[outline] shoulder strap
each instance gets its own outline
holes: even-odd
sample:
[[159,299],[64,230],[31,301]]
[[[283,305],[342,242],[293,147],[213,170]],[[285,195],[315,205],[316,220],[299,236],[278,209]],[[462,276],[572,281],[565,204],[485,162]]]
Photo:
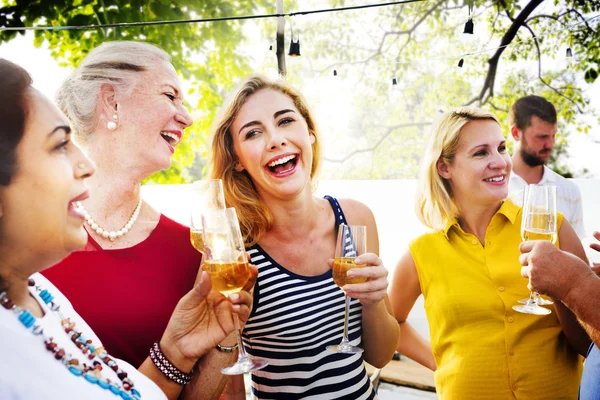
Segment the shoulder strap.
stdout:
[[334,212],[335,217],[336,231],[340,224],[342,223],[347,225],[348,224],[346,220],[345,216],[339,203],[335,198],[328,195],[324,196],[324,198],[328,200]]

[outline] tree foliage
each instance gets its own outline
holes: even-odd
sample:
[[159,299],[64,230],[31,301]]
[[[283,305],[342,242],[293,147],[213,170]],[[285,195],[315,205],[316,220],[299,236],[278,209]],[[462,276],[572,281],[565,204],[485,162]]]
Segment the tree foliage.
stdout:
[[[544,96],[556,105],[559,115],[559,139],[551,166],[568,175],[564,158],[569,132],[590,130],[590,116],[597,117],[597,111],[589,108],[584,87],[595,80],[600,72],[600,18],[592,18],[600,12],[600,0],[427,0],[417,3],[287,18],[286,37],[289,42],[290,23],[302,39],[302,57],[287,59],[288,80],[304,92],[317,117],[325,150],[322,175],[328,178],[385,179],[415,178],[423,149],[431,124],[441,113],[462,105],[473,104],[492,109],[504,122],[511,104],[520,96],[533,93]],[[244,37],[244,24],[237,22],[206,23],[80,31],[54,31],[36,32],[35,44],[48,43],[55,57],[67,65],[76,65],[89,50],[104,40],[125,39],[145,40],[157,44],[172,54],[175,67],[190,84],[189,97],[196,121],[176,156],[173,169],[151,177],[156,182],[178,182],[200,178],[207,150],[206,140],[210,124],[227,91],[241,78],[252,71],[272,73],[277,70],[275,53],[265,51],[261,61],[246,55],[252,45]],[[38,0],[34,1],[10,0],[0,11],[0,26],[75,25],[233,16],[275,11],[275,1],[187,0]],[[349,0],[290,0],[284,2],[286,12],[353,5],[358,2]],[[254,28],[252,40],[265,39],[274,44],[276,19],[247,21]],[[459,38],[469,15],[475,22],[475,41],[463,42]],[[569,62],[564,56],[567,46],[572,49],[576,60]],[[0,32],[0,41],[11,40],[15,32]],[[462,69],[456,66],[460,59],[465,60]]]

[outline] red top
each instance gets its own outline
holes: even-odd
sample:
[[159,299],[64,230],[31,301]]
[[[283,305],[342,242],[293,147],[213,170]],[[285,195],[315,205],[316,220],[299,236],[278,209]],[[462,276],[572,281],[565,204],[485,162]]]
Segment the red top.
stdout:
[[137,367],[145,360],[154,341],[159,340],[178,301],[192,288],[199,269],[201,255],[191,246],[189,228],[161,215],[159,223],[147,239],[133,247],[122,249],[102,249],[88,233],[88,244],[80,251],[75,252],[54,266],[42,272],[71,302],[74,308],[91,327],[100,339],[108,353]]

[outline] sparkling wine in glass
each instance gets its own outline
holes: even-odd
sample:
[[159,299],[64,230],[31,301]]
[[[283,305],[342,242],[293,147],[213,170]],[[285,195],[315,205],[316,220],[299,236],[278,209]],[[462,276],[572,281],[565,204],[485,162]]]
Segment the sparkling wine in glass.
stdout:
[[[365,264],[355,264],[355,258],[366,252],[366,226],[350,225],[340,224],[337,237],[333,271],[333,280],[342,290],[344,285],[349,284],[362,283],[366,281],[366,278],[347,278],[347,272],[351,269],[365,267]],[[328,346],[327,349],[334,352],[354,354],[363,352],[362,348],[352,345],[348,339],[348,327],[350,298],[344,293],[345,303],[344,326],[343,336],[340,344],[336,345]]]
[[[557,240],[557,219],[556,196],[556,186],[550,185],[538,185],[532,184],[525,188],[524,200],[522,214],[521,234],[523,241],[534,240],[546,240],[555,244]],[[541,304],[553,304],[542,298],[535,292],[531,292],[529,299],[524,300],[523,305],[516,305],[512,307],[517,312],[539,315],[546,315],[552,312],[548,309],[539,306]],[[543,299],[546,303],[542,303]]]
[[[235,209],[228,208],[226,209],[213,209],[205,211],[202,215],[202,220],[204,247],[204,264],[203,269],[209,273],[213,289],[227,296],[240,291],[251,277],[251,272]],[[238,315],[234,313],[234,320],[239,351],[237,360],[233,365],[222,368],[221,373],[228,375],[236,375],[254,371],[261,369],[268,365],[266,360],[252,357],[247,354],[243,346]]]
[[196,180],[192,185],[192,196],[190,230],[190,238],[192,246],[198,251],[204,253],[204,245],[201,216],[203,212],[207,210],[220,209],[225,209],[225,204],[222,180],[218,179]]

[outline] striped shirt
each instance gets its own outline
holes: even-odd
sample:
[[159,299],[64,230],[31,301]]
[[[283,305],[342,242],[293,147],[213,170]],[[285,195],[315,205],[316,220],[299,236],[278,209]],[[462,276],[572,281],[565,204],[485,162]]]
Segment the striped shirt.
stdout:
[[[563,177],[544,165],[544,170],[542,179],[537,183],[540,185],[553,185],[557,186],[557,210],[563,214],[575,231],[581,240],[586,236],[583,220],[583,214],[582,199],[580,191],[577,185],[573,182]],[[522,206],[523,201],[524,189],[527,184],[523,178],[513,172],[509,181],[509,198],[517,205]]]
[[[252,390],[255,397],[261,399],[354,399],[374,399],[375,395],[362,360],[362,354],[344,354],[327,351],[326,346],[339,344],[343,334],[345,304],[343,291],[333,282],[331,269],[320,276],[304,276],[293,273],[275,261],[257,244],[248,249],[252,263],[258,267],[258,276],[254,291],[253,309],[243,331],[243,340],[248,354],[268,360],[269,366],[252,374]],[[360,346],[362,329],[362,306],[358,300],[350,299],[348,338],[352,345]],[[326,196],[332,207],[336,218],[336,230],[340,223],[347,223],[339,203],[333,198]]]

